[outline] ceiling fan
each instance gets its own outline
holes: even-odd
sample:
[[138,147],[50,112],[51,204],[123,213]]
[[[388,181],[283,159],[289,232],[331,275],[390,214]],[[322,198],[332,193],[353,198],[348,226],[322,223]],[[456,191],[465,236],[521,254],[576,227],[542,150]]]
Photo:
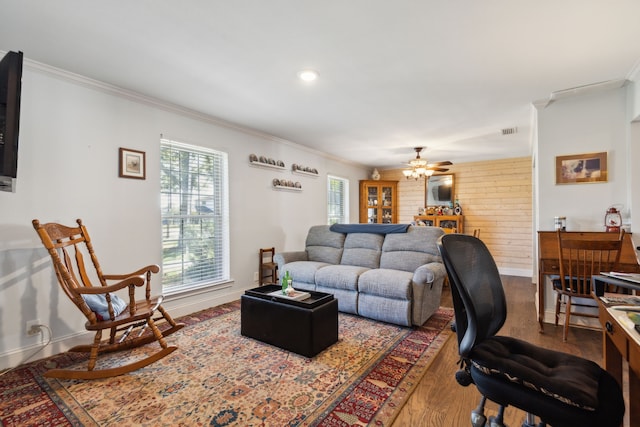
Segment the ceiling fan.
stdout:
[[426,147],[414,147],[416,154],[416,159],[411,159],[408,163],[409,169],[403,170],[403,174],[407,179],[412,178],[416,180],[433,175],[436,172],[445,172],[449,170],[441,166],[448,166],[454,164],[450,161],[443,161],[431,163],[428,163],[427,160],[420,157],[420,152]]

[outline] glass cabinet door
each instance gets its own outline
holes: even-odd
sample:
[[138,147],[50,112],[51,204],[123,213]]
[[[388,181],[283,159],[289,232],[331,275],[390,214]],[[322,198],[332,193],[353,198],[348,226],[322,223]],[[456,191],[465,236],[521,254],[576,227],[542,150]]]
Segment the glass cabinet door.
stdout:
[[383,186],[382,189],[382,198],[381,203],[380,201],[381,206],[392,206],[393,196],[393,188],[389,186]]
[[388,224],[392,223],[393,218],[392,215],[392,209],[383,207],[381,210],[382,210],[382,223]]
[[378,221],[378,214],[377,216],[378,209],[376,208],[368,208],[367,211],[367,219],[368,223],[377,223]]
[[378,187],[374,186],[372,186],[367,188],[368,193],[367,198],[368,196],[367,200],[368,206],[378,206],[378,202],[379,196],[378,191]]

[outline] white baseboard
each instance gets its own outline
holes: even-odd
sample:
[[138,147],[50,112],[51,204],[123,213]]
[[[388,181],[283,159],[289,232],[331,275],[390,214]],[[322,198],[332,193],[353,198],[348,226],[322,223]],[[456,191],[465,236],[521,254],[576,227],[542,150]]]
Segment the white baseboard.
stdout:
[[498,269],[500,274],[503,275],[511,276],[526,277],[532,277],[533,272],[529,269],[512,268],[504,267],[499,267]]
[[64,352],[75,345],[86,344],[92,341],[94,333],[85,331],[56,338],[52,338],[51,342],[46,347],[41,348],[46,341],[48,331],[43,331],[45,341],[41,343],[31,345],[0,354],[0,371],[15,367],[21,364],[44,358],[60,353]]
[[[594,318],[578,316],[573,316],[572,314],[570,326],[572,327],[574,326],[583,327],[591,329],[601,329],[601,325],[598,318]],[[545,311],[543,321],[555,327],[555,309],[550,311]],[[561,313],[558,326],[560,328],[564,327],[564,314]]]

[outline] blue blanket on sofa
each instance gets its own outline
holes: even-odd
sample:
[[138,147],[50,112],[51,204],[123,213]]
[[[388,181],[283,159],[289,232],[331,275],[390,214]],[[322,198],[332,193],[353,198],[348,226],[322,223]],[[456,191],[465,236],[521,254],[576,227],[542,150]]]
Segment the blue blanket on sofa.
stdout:
[[407,232],[409,224],[333,224],[330,228],[331,231],[342,233],[371,233],[380,234],[403,233]]

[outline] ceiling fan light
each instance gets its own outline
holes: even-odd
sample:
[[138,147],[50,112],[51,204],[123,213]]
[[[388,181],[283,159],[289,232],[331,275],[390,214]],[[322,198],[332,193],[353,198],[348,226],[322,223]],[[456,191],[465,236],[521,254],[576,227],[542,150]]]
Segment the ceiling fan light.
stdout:
[[404,176],[408,179],[413,178],[416,180],[431,177],[436,172],[444,172],[449,170],[438,166],[445,165],[451,165],[451,161],[444,161],[432,163],[431,164],[425,159],[420,157],[420,153],[424,147],[415,147],[416,154],[416,158],[409,160],[408,164],[410,168],[402,171]]

